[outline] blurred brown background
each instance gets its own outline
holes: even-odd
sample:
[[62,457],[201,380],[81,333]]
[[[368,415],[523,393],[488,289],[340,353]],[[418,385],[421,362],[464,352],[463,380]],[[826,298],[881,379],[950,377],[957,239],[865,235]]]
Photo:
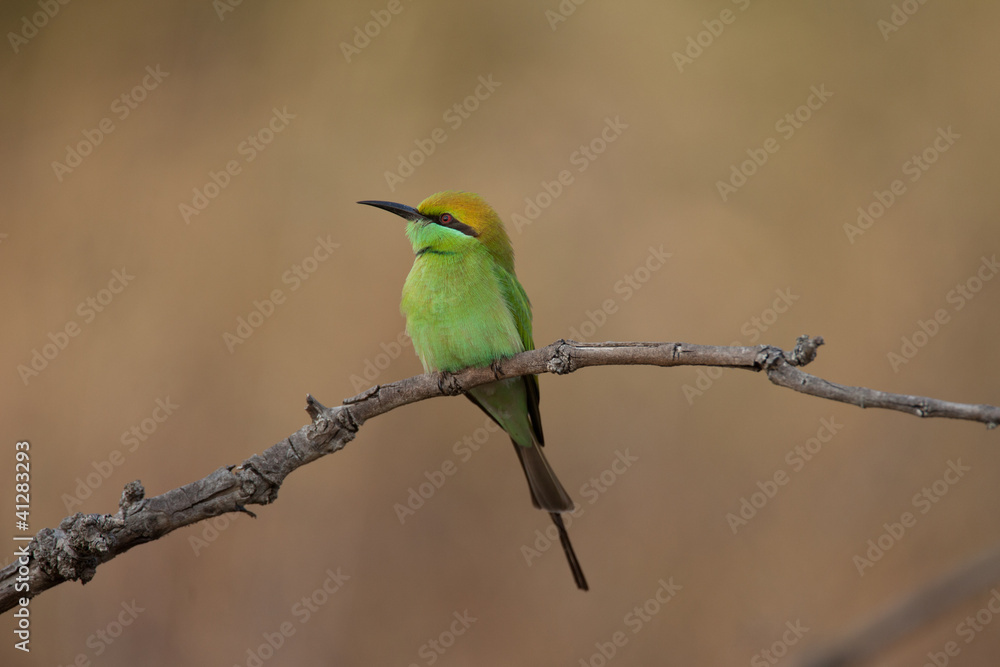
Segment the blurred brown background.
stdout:
[[[305,424],[305,393],[332,405],[368,386],[420,372],[413,350],[393,346],[403,326],[397,300],[412,257],[400,220],[353,203],[362,198],[413,203],[440,189],[481,192],[506,219],[534,311],[538,345],[579,332],[590,339],[791,345],[802,332],[827,338],[811,372],[845,383],[971,402],[998,403],[1000,281],[988,262],[1000,248],[997,6],[991,3],[696,3],[591,2],[556,20],[559,3],[200,2],[69,3],[48,19],[37,2],[4,2],[0,258],[4,316],[0,498],[11,506],[14,442],[31,441],[33,532],[74,512],[113,512],[124,483],[139,478],[153,496],[259,452]],[[483,436],[484,417],[464,399],[434,399],[368,422],[350,447],[291,476],[273,506],[180,531],[102,566],[92,584],[60,586],[33,600],[31,656],[12,650],[11,615],[1,618],[3,664],[67,665],[79,657],[104,665],[253,665],[255,652],[269,665],[598,665],[619,631],[613,664],[765,664],[817,646],[999,540],[1000,436],[974,424],[860,410],[774,388],[760,375],[692,369],[602,368],[542,380],[549,458],[584,511],[569,529],[593,590],[577,592],[558,546],[525,563],[548,517],[534,509],[506,438],[493,433],[472,457],[455,442]],[[882,665],[918,665],[953,640],[961,651],[949,664],[992,665],[1000,645],[1000,621],[969,634],[963,620],[987,606],[989,590],[879,658]],[[855,559],[906,511],[917,521],[860,577]],[[458,469],[402,524],[396,510],[448,460]],[[239,345],[224,339],[277,289],[284,301]],[[439,129],[434,152],[402,180],[385,177]],[[861,206],[877,211],[898,178],[895,200],[867,230],[848,238]],[[758,482],[774,496],[734,533],[727,516],[764,497]],[[283,625],[293,630],[273,655],[258,648]],[[817,436],[829,441],[807,462],[793,452]],[[683,588],[664,606],[649,601],[670,580]],[[542,194],[564,169],[573,180],[552,200]],[[36,375],[27,373],[35,350],[53,357]],[[655,272],[640,269],[659,248],[670,255]],[[350,577],[328,596],[321,587],[337,572]],[[917,333],[907,364],[889,363]],[[547,205],[529,225],[527,198]],[[943,483],[950,462],[970,470]],[[718,181],[741,184],[722,198]],[[947,493],[915,501],[925,487]],[[323,601],[305,615],[302,598]],[[635,460],[612,468],[619,453]]]

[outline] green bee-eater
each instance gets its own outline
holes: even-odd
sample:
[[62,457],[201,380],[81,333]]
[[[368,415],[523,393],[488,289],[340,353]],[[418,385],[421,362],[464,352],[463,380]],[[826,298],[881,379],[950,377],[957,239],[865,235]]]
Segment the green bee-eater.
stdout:
[[[361,201],[407,219],[406,232],[416,256],[403,288],[401,310],[406,319],[407,331],[426,372],[457,371],[468,367],[489,365],[494,361],[533,348],[531,304],[515,273],[512,246],[500,217],[480,196],[469,193],[449,191],[431,195],[416,208],[386,201]],[[542,452],[544,441],[539,408],[539,387],[536,375],[502,380],[474,388],[465,395],[509,434],[529,484],[533,505],[551,514],[578,588],[589,589],[559,513],[572,511],[574,504],[558,480]]]

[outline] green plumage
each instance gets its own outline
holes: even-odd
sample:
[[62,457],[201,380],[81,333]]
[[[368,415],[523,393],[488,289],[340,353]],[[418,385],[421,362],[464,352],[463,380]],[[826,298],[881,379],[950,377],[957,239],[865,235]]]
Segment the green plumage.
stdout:
[[[533,348],[530,301],[514,272],[513,250],[500,218],[479,196],[470,193],[444,192],[429,197],[416,209],[389,202],[364,202],[408,218],[406,232],[415,253],[414,263],[404,285],[401,306],[415,350],[426,371],[456,371],[473,366],[486,366],[495,361]],[[544,457],[537,376],[505,379],[472,389],[467,396],[509,434],[527,479],[534,505],[551,513],[579,588],[588,589],[559,513],[573,510],[573,503]]]

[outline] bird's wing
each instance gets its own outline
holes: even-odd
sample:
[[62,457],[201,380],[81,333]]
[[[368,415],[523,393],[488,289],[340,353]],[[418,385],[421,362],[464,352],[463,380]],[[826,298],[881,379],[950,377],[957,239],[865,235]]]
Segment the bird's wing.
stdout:
[[[513,273],[500,269],[503,274],[501,282],[505,300],[514,320],[525,351],[534,349],[532,330],[532,315],[530,301],[523,287]],[[544,438],[539,407],[540,396],[538,379],[535,375],[522,377],[526,387],[528,409],[532,430],[539,445],[544,445]]]

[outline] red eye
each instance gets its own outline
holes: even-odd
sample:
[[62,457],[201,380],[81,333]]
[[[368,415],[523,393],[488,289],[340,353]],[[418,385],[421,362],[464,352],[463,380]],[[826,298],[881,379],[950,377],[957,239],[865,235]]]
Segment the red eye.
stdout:
[[442,224],[449,224],[453,222],[453,218],[451,214],[445,213],[440,216],[440,220]]

